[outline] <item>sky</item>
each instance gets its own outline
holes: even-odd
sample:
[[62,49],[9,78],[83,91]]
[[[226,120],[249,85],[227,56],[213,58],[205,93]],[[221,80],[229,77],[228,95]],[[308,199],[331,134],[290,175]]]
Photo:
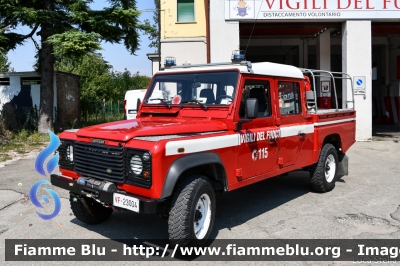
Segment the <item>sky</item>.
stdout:
[[[146,53],[155,53],[155,48],[149,48],[148,46],[150,42],[147,35],[141,35],[140,40],[140,45],[139,50],[136,51],[136,55],[132,55],[128,52],[123,44],[111,44],[102,42],[102,48],[99,52],[103,55],[104,59],[112,65],[114,70],[118,71],[122,71],[126,68],[132,73],[139,71],[141,75],[152,76],[151,61],[147,58]],[[33,66],[35,62],[35,58],[36,48],[31,40],[27,40],[24,44],[19,46],[14,50],[9,51],[8,56],[9,62],[11,62],[11,66],[16,72],[25,71],[33,71]],[[153,0],[137,0],[137,9],[143,12],[140,17],[141,22],[148,18],[153,25],[153,11],[148,11],[155,8]],[[105,0],[94,0],[93,4],[91,4],[91,9],[101,9],[109,4]],[[26,34],[30,33],[30,28],[21,26],[17,28],[21,33]],[[35,39],[38,41],[41,39],[37,38]]]

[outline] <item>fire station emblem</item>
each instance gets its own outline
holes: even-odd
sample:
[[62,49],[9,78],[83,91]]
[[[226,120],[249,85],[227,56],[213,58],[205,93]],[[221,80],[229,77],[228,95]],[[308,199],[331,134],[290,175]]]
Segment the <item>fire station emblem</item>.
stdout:
[[246,1],[242,0],[239,0],[237,6],[237,7],[233,8],[238,11],[238,16],[244,17],[248,15],[247,11],[251,9],[252,8],[248,6]]

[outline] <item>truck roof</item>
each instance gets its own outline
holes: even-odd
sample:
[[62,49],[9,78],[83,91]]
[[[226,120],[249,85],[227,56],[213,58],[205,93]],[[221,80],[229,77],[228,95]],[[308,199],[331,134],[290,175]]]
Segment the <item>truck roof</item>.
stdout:
[[253,63],[246,61],[239,63],[219,63],[196,65],[191,65],[175,66],[168,68],[166,68],[162,71],[157,72],[156,74],[162,74],[166,72],[185,72],[204,71],[223,70],[227,70],[238,69],[242,73],[248,73],[258,75],[262,75],[284,77],[304,79],[303,73],[299,68],[289,65],[267,62]]

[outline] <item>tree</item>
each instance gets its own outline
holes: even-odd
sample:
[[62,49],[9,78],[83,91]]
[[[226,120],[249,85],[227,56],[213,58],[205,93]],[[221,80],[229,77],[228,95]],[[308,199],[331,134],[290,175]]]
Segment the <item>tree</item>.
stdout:
[[11,68],[10,67],[11,63],[8,60],[8,59],[7,55],[0,50],[0,72],[10,72],[14,70]]
[[[8,60],[8,56],[7,58],[6,52],[4,48],[0,46],[0,72],[9,72],[13,70],[9,68],[11,64]],[[3,41],[4,39],[4,30],[2,29],[0,29],[0,44],[2,39]]]
[[70,73],[75,74],[81,76],[80,83],[81,99],[95,100],[99,100],[107,97],[106,96],[109,92],[109,81],[111,77],[110,72],[112,68],[103,58],[101,54],[95,53],[88,53],[80,58],[60,58],[60,61],[56,60],[55,68],[56,70]]
[[[68,57],[77,57],[82,56],[89,51],[99,50],[99,40],[114,43],[123,42],[126,47],[133,55],[138,48],[139,34],[140,30],[147,32],[152,30],[152,26],[148,22],[140,23],[138,19],[140,12],[136,10],[136,0],[109,0],[109,6],[101,10],[93,10],[88,6],[93,0],[0,0],[0,29],[7,29],[0,39],[0,47],[5,47],[6,50],[13,49],[22,44],[28,39],[32,39],[39,51],[39,66],[41,77],[41,92],[39,122],[38,129],[39,133],[46,134],[48,129],[53,130],[53,80],[55,56],[54,51],[54,46],[59,46],[58,51]],[[25,35],[14,32],[20,24],[31,28],[31,32]],[[32,38],[35,34],[40,36],[40,45]]]
[[126,91],[133,89],[146,89],[150,81],[150,78],[139,74],[139,72],[133,75],[126,69],[122,72],[114,71],[110,65],[103,58],[99,53],[88,53],[80,58],[69,59],[65,57],[61,57],[57,56],[59,53],[57,49],[55,50],[56,58],[55,69],[61,71],[75,74],[81,76],[80,82],[81,94],[81,99],[89,100],[89,101],[106,99],[107,100],[123,100]]
[[123,72],[113,71],[111,74],[110,84],[111,88],[115,90],[114,93],[115,97],[114,100],[123,99],[124,99],[125,93],[127,90],[140,89],[147,89],[148,86],[151,79],[147,76],[140,75],[139,71],[138,73],[132,74],[129,70],[125,69]]
[[[151,41],[149,47],[153,47],[156,48],[156,52],[158,52],[160,48],[160,11],[161,13],[160,6],[160,0],[154,0],[155,7],[153,17],[154,22],[155,22],[150,29],[149,33],[148,31],[149,38]],[[149,20],[148,22],[147,20],[146,23],[150,24]]]

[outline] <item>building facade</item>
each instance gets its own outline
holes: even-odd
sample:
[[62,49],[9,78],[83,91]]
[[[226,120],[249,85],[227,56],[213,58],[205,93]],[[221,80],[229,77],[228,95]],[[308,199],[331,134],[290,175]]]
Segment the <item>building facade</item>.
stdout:
[[[266,61],[293,65],[298,67],[348,73],[353,79],[354,85],[362,84],[362,90],[358,90],[355,96],[355,108],[357,112],[357,140],[369,140],[372,136],[372,121],[384,117],[389,123],[398,123],[400,112],[400,0],[253,0],[175,0],[173,1],[161,1],[161,65],[168,56],[175,57],[178,65],[186,63],[213,63],[230,61],[233,50],[243,50],[247,60],[254,62]],[[353,107],[349,101],[351,97],[351,81],[344,81],[336,84],[339,106]],[[318,97],[323,97],[322,88],[317,91]]]
[[[161,27],[160,31],[161,57],[161,64],[166,56],[176,56],[177,64],[181,65],[187,63],[193,64],[198,63],[205,63],[207,59],[206,7],[206,1],[181,0],[167,1],[165,0],[160,2],[160,23]],[[175,55],[179,52],[179,56]]]

